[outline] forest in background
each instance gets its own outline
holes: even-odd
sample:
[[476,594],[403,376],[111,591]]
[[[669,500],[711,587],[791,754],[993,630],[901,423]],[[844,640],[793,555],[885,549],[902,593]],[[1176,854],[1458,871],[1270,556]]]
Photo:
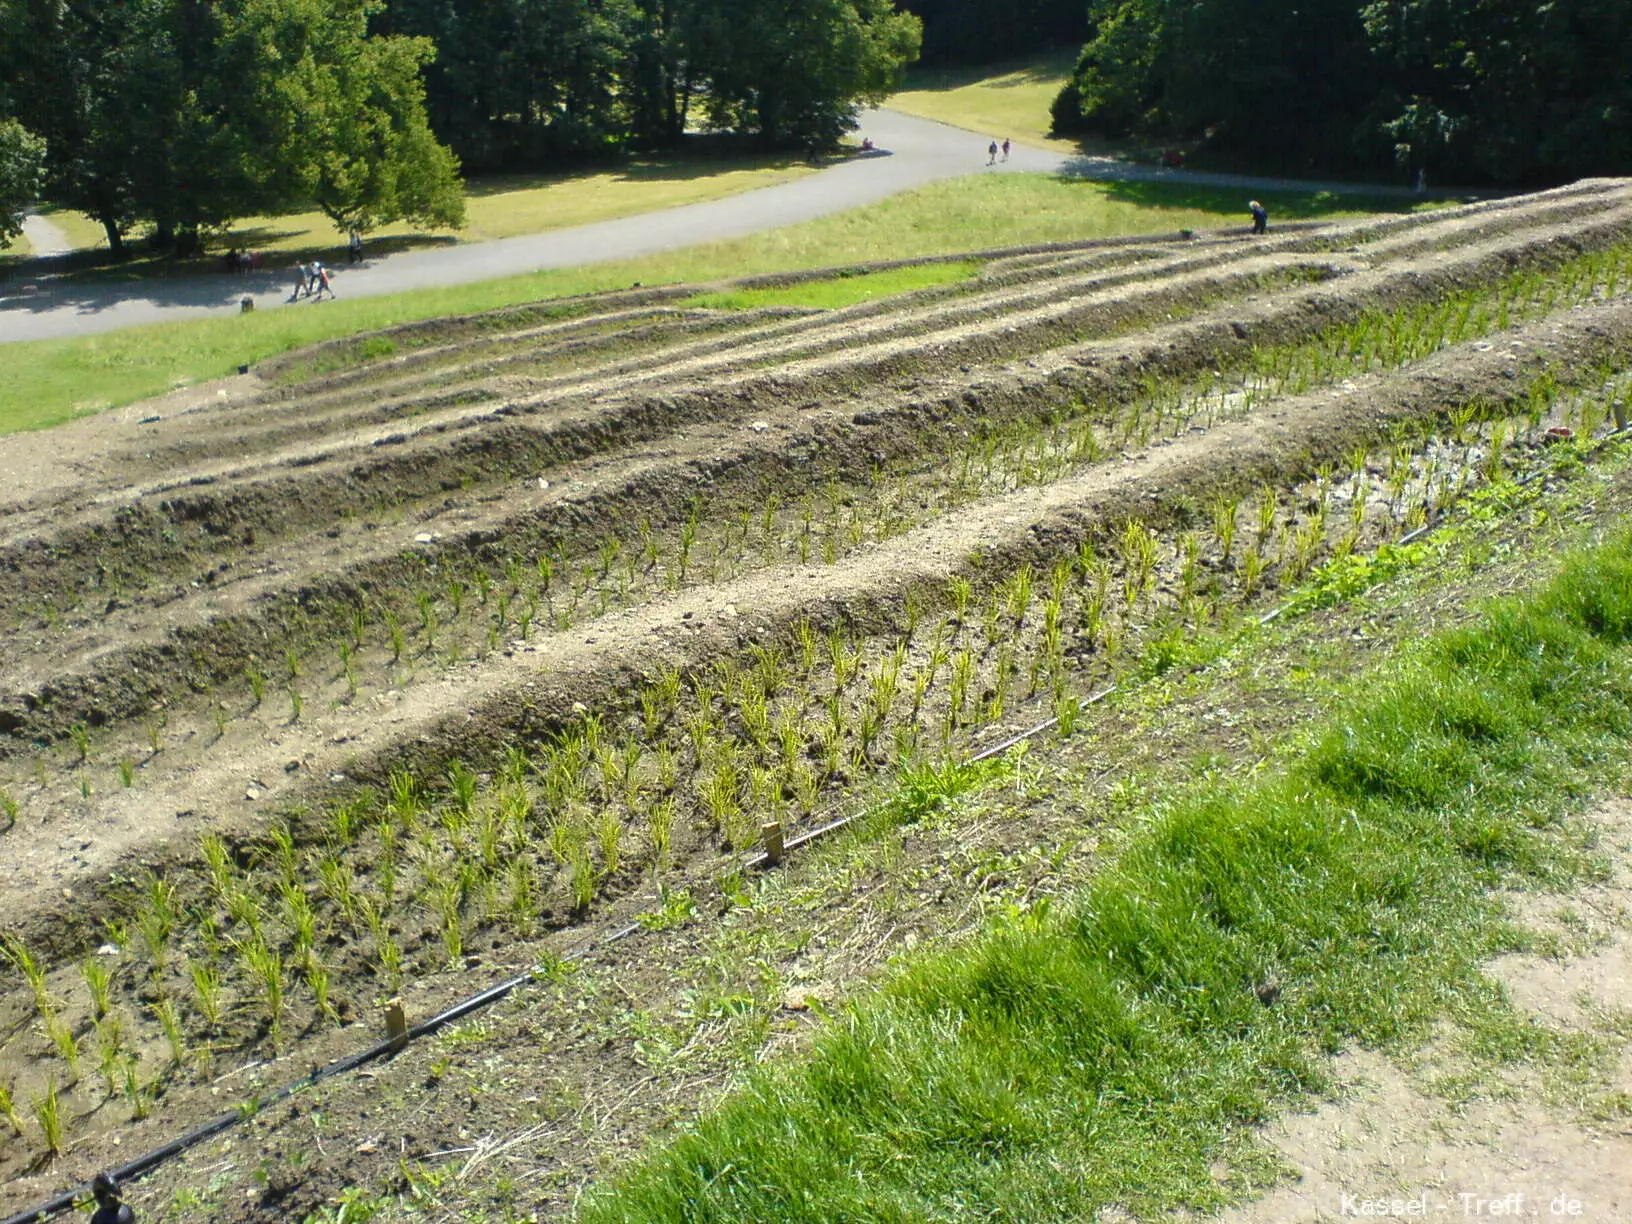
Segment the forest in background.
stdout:
[[1623,0],[1572,0],[1568,4],[1501,0],[1090,0],[1091,39],[1054,110],[1057,131],[1152,139],[1188,146],[1215,164],[1295,175],[1337,172],[1410,180],[1422,171],[1430,182],[1541,186],[1586,176],[1632,174],[1632,7]]
[[996,12],[987,0],[798,0],[110,0],[0,0],[0,244],[16,233],[25,207],[42,198],[100,220],[115,254],[138,231],[160,248],[186,251],[238,218],[316,206],[342,230],[368,231],[398,220],[457,227],[463,216],[462,173],[551,171],[677,145],[699,129],[763,149],[829,150],[853,127],[860,107],[888,97],[910,64],[983,65],[1082,44],[1076,71],[1054,106],[1055,130],[1181,147],[1201,164],[1297,176],[1338,173],[1383,180],[1534,186],[1632,170],[1632,6],[1621,0],[1542,4],[1520,0],[1015,0]]
[[463,217],[462,172],[557,169],[630,149],[673,147],[690,127],[726,133],[765,148],[826,149],[854,127],[858,107],[887,97],[920,50],[920,23],[885,0],[235,0],[0,0],[0,240],[16,233],[24,209],[40,196],[101,221],[115,254],[139,227],[162,249],[188,250],[233,219],[316,205],[342,230],[366,231],[399,220],[456,227]]

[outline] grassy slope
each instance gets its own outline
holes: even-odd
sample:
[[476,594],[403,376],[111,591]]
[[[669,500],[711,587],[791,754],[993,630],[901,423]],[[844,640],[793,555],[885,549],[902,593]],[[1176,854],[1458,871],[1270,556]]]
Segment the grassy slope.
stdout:
[[906,90],[894,96],[889,104],[892,108],[987,135],[998,140],[1008,137],[1022,143],[1054,148],[1074,147],[1074,142],[1051,137],[1051,103],[1074,69],[1076,51],[1063,49],[1033,61],[978,69],[919,69],[909,77]]
[[758,1073],[730,1102],[590,1202],[586,1221],[755,1220],[1085,1219],[1112,1203],[1145,1219],[1177,1207],[1211,1210],[1245,1187],[1218,1184],[1210,1168],[1221,1155],[1250,1170],[1251,1145],[1230,1139],[1319,1078],[1320,1051],[1417,1035],[1434,1015],[1478,1000],[1494,1032],[1504,1011],[1477,974],[1480,961],[1511,940],[1490,886],[1567,879],[1583,862],[1556,822],[1571,801],[1624,769],[1632,703],[1632,534],[1573,559],[1545,590],[1491,607],[1473,626],[1443,635],[1367,679],[1280,771],[1230,788],[1203,785],[1152,808],[1110,868],[1066,906],[1018,909],[957,952],[909,960],[886,987],[837,1018],[801,1064]]
[[964,261],[953,263],[937,263],[852,276],[843,276],[780,288],[742,289],[699,294],[676,305],[701,308],[745,310],[777,306],[796,306],[820,309],[836,309],[929,287],[950,284],[970,279],[980,271],[980,261]]
[[[651,257],[378,298],[350,300],[136,328],[101,335],[0,346],[0,433],[48,426],[85,413],[149,397],[306,344],[414,320],[480,311],[530,301],[644,283],[700,281],[853,262],[949,253],[1008,245],[1212,227],[1240,222],[1240,202],[1231,195],[1156,184],[1098,184],[1030,175],[974,176],[925,187],[857,210],[775,231]],[[1290,195],[1266,200],[1277,217],[1343,215],[1377,206],[1373,200]]]

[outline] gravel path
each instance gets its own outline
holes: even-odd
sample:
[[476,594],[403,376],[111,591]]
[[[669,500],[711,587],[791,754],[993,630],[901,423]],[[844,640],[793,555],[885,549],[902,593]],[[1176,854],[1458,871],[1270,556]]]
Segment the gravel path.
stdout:
[[[940,180],[975,173],[1063,173],[1104,180],[1176,180],[1201,185],[1353,189],[1353,185],[1298,183],[1136,166],[1107,157],[1071,156],[1015,145],[1009,161],[987,166],[988,137],[886,109],[867,112],[858,136],[872,138],[879,152],[851,159],[802,180],[683,207],[523,237],[413,251],[336,272],[337,294],[352,298],[475,282],[509,275],[630,258],[775,229],[854,208]],[[283,308],[292,282],[288,270],[270,270],[245,280],[223,275],[143,280],[129,284],[84,283],[40,273],[38,263],[0,284],[0,343],[104,332],[133,325],[233,312],[243,297],[253,296],[257,310]],[[42,218],[30,218],[30,240],[40,251],[61,243],[48,232],[57,230]],[[299,309],[321,308],[303,301]]]

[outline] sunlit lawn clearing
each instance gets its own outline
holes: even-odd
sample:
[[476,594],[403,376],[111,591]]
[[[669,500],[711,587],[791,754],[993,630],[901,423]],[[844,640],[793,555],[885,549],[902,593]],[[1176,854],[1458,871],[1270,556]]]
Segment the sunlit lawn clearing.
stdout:
[[926,68],[913,71],[907,82],[909,89],[891,98],[890,108],[970,130],[1000,141],[1007,137],[1023,143],[1054,149],[1075,149],[1077,142],[1051,137],[1051,104],[1071,74],[1078,53],[1073,49],[1061,49],[1029,61],[977,68]]

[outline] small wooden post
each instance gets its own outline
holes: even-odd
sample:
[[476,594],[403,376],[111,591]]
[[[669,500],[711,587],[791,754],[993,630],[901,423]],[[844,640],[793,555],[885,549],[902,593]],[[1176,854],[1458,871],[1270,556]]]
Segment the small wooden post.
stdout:
[[774,821],[762,825],[762,836],[767,864],[774,867],[781,864],[785,851],[783,829],[780,821]]
[[405,1047],[408,1041],[408,1028],[405,1011],[401,999],[395,998],[388,1001],[385,1006],[385,1017],[387,1038],[395,1051]]

